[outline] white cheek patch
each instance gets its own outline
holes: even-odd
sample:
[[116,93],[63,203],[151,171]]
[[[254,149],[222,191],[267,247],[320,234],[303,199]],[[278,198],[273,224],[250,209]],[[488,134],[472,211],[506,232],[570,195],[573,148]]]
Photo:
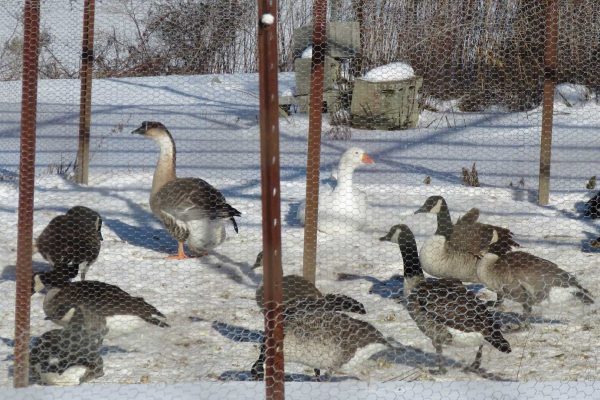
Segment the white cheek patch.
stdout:
[[499,237],[497,232],[494,228],[492,238],[490,243],[496,243],[499,239]]
[[440,212],[442,207],[442,201],[443,200],[439,199],[436,204],[430,211],[430,213],[434,213],[436,214]]
[[37,293],[44,289],[45,286],[38,275],[35,275],[34,278],[34,291]]
[[393,234],[390,240],[391,242],[395,243],[399,243],[399,233],[400,235],[399,229],[396,229]]
[[68,323],[70,322],[75,312],[75,308],[71,308],[61,319],[61,322]]

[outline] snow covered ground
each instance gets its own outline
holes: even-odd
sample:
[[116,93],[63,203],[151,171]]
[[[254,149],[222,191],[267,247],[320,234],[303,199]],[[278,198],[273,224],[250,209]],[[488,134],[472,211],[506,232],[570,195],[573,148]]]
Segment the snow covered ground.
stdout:
[[[257,75],[232,75],[94,80],[90,184],[83,188],[55,173],[57,167],[74,160],[78,122],[78,81],[40,81],[34,233],[39,234],[52,217],[79,203],[96,209],[104,217],[104,240],[100,256],[87,278],[115,284],[154,305],[166,315],[172,328],[164,329],[139,323],[132,332],[107,336],[103,353],[105,374],[94,383],[174,383],[248,379],[248,372],[256,357],[263,321],[254,301],[254,292],[261,279],[260,272],[249,269],[261,247],[261,227]],[[582,205],[592,194],[584,188],[588,178],[600,172],[600,105],[592,100],[568,106],[557,98],[553,138],[550,206],[536,205],[541,109],[523,113],[471,113],[423,111],[418,128],[404,131],[352,131],[351,141],[323,140],[321,174],[326,178],[345,148],[360,145],[377,163],[357,169],[354,182],[369,195],[369,224],[363,231],[347,236],[320,234],[317,285],[324,292],[346,293],[364,303],[369,313],[363,317],[396,342],[396,349],[380,354],[371,371],[371,381],[464,381],[485,379],[523,381],[599,380],[600,317],[595,306],[584,308],[575,301],[535,307],[536,316],[529,330],[506,334],[514,352],[506,355],[486,346],[480,375],[461,371],[475,357],[475,350],[445,349],[449,373],[440,377],[429,372],[435,365],[435,352],[429,340],[421,334],[403,306],[392,299],[401,287],[401,281],[392,277],[403,272],[398,247],[377,241],[394,223],[407,223],[415,233],[419,245],[436,230],[434,216],[412,214],[429,195],[444,194],[454,219],[472,207],[480,207],[482,221],[510,227],[525,250],[553,261],[576,276],[594,295],[600,294],[599,257],[586,243],[600,235],[599,222],[581,218]],[[181,261],[164,260],[166,255],[176,252],[176,244],[151,214],[147,203],[158,150],[153,142],[128,133],[144,120],[160,120],[171,130],[177,145],[178,175],[202,177],[223,191],[230,203],[242,212],[239,235],[228,226],[228,240],[209,256]],[[0,91],[0,221],[5,235],[0,243],[0,387],[12,385],[12,366],[18,194],[15,177],[19,160],[19,82],[1,82]],[[307,115],[295,114],[280,121],[284,274],[301,273],[302,228],[293,217],[305,189]],[[41,294],[32,298],[32,334],[36,336],[56,327],[44,319]],[[461,167],[470,167],[476,161],[481,188],[464,187],[460,179]],[[292,364],[286,366],[293,379],[307,380],[311,369]],[[292,74],[280,75],[280,92],[294,85]],[[47,268],[40,255],[33,256],[36,271]],[[509,304],[509,311],[522,312],[518,305]],[[347,279],[337,280],[340,273],[348,274]],[[334,379],[347,382],[349,377],[339,376]],[[431,185],[422,183],[430,175]]]

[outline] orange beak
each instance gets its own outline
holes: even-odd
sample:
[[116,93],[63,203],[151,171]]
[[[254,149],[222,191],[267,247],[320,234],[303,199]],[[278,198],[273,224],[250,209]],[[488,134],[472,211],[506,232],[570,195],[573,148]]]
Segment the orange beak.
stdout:
[[363,153],[361,160],[362,163],[367,164],[374,164],[374,162],[373,160],[367,153]]

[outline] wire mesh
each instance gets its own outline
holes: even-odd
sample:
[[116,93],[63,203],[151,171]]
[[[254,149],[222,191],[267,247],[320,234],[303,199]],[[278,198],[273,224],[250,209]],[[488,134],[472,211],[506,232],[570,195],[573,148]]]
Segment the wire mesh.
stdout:
[[[17,223],[20,141],[22,56],[27,43],[23,39],[23,0],[9,0],[0,5],[1,68],[0,213],[7,238],[0,247],[5,260],[0,278],[4,316],[0,323],[1,388],[14,384],[16,237],[31,228],[34,242],[31,308],[30,385],[70,385],[84,383],[93,392],[106,383],[206,384],[198,396],[232,398],[263,394],[265,365],[280,348],[265,340],[264,324],[283,318],[286,395],[292,398],[333,396],[386,398],[400,390],[413,397],[504,395],[503,381],[517,381],[514,392],[558,398],[589,396],[590,388],[566,382],[598,380],[598,315],[595,301],[600,285],[595,273],[600,238],[598,197],[599,101],[600,7],[593,1],[349,1],[279,1],[277,14],[263,20],[256,2],[203,0],[95,0],[90,107],[81,107],[83,11],[90,2],[41,0],[37,130],[33,224]],[[279,71],[280,186],[273,193],[261,192],[261,120],[257,51],[259,27],[270,22],[277,27],[278,61],[266,67]],[[282,314],[264,313],[262,265],[264,196],[281,197],[281,253],[283,272],[282,289]],[[90,124],[88,185],[77,184],[79,135]],[[315,226],[314,275],[307,269],[305,228]],[[549,171],[547,206],[540,206],[540,171]],[[558,18],[556,53],[549,51],[549,22]],[[551,156],[542,148],[541,133],[544,120]]]

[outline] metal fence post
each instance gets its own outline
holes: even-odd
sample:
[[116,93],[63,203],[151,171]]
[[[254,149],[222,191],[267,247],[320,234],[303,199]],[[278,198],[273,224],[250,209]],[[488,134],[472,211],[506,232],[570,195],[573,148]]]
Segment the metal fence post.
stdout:
[[326,30],[327,0],[313,0],[313,23],[311,81],[309,111],[308,145],[307,154],[305,226],[304,231],[303,277],[314,284],[316,278],[317,235],[318,215],[319,179],[322,119],[324,64],[327,43]]
[[14,368],[14,375],[13,384],[15,388],[26,387],[29,382],[29,349],[30,327],[30,308],[32,265],[32,250],[33,216],[35,160],[36,122],[39,34],[40,8],[40,0],[25,0],[23,17],[24,22],[23,59],[22,86],[21,122],[19,180],[18,221],[17,255],[16,266],[16,286]]
[[95,6],[95,0],[85,0],[84,4],[83,17],[82,52],[81,57],[80,80],[81,78],[80,105],[79,140],[76,168],[76,181],[81,184],[88,184],[89,162],[89,150],[90,134],[91,112],[92,79],[94,56],[93,48],[94,34]]
[[258,51],[260,108],[261,170],[263,253],[263,273],[265,321],[265,339],[266,351],[264,380],[267,400],[284,400],[283,318],[282,293],[281,237],[279,135],[278,64],[277,15],[277,2],[270,0],[259,0],[258,5],[259,24],[258,33]]
[[546,9],[544,67],[543,103],[540,156],[538,204],[543,205],[547,205],[549,201],[550,178],[551,156],[554,92],[557,79],[557,53],[558,31],[558,11],[556,0],[546,0],[545,5]]

